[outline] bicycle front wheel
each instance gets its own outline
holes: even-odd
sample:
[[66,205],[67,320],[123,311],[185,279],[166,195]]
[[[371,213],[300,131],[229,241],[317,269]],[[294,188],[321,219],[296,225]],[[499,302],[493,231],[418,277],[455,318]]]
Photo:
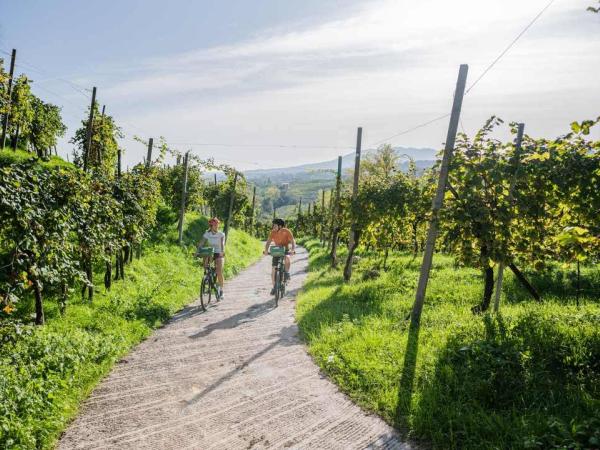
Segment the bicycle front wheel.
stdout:
[[275,283],[274,287],[275,293],[275,307],[279,306],[278,305],[278,301],[281,295],[280,288],[281,279],[281,275],[279,270],[277,270],[275,276]]
[[212,293],[211,285],[210,280],[206,277],[204,277],[201,284],[200,295],[201,304],[204,311],[206,311],[206,308],[211,301]]

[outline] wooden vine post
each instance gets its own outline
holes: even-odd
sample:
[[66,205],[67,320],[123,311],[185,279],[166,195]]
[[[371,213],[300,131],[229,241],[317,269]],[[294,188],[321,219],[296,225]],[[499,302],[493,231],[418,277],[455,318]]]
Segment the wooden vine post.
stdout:
[[146,167],[148,170],[151,166],[152,157],[153,145],[153,138],[149,138],[148,145],[146,163]]
[[454,147],[465,88],[468,70],[468,65],[464,64],[460,66],[454,97],[450,121],[443,156],[437,188],[432,204],[432,213],[426,241],[425,249],[414,303],[411,314],[411,324],[414,328],[419,326],[426,292],[439,225],[439,213],[443,204],[444,195],[448,179],[449,167]]
[[13,78],[16,59],[16,49],[13,49],[11,55],[11,61],[10,65],[8,82],[7,91],[7,100],[6,111],[4,115],[2,126],[2,131],[1,144],[0,149],[4,149],[6,142],[7,131],[8,129],[10,112],[12,100]]
[[332,268],[337,267],[337,253],[338,237],[341,225],[340,203],[341,187],[342,156],[338,156],[338,164],[336,181],[335,198],[332,214],[331,225],[331,236],[330,240],[331,244],[330,262]]
[[181,195],[181,201],[179,218],[178,229],[178,243],[181,245],[183,241],[183,228],[184,222],[185,210],[187,191],[188,169],[189,159],[189,151],[184,154],[184,160],[183,181]]
[[324,245],[325,239],[325,225],[326,221],[325,200],[325,189],[322,189],[321,203],[320,232],[320,241],[322,246]]
[[[344,279],[347,283],[351,279],[352,271],[352,261],[355,249],[358,245],[360,236],[360,231],[355,221],[353,220],[351,227],[348,246],[348,253],[344,270]],[[361,155],[362,133],[362,127],[359,127],[357,133],[354,175],[352,196],[351,205],[353,216],[356,205],[359,186],[360,163]]]
[[85,150],[83,156],[83,168],[84,172],[87,171],[89,162],[91,156],[91,152],[93,131],[94,109],[94,104],[95,106],[97,88],[93,87],[92,93],[92,97],[89,116],[86,133],[86,141]]
[[228,234],[232,223],[234,202],[236,193],[236,187],[238,175],[237,170],[234,175],[232,190],[230,196],[229,209],[224,231],[225,237],[225,242],[227,242]]
[[252,233],[254,222],[255,207],[256,195],[256,186],[253,187],[253,192],[251,208],[250,219],[249,228],[249,232]]

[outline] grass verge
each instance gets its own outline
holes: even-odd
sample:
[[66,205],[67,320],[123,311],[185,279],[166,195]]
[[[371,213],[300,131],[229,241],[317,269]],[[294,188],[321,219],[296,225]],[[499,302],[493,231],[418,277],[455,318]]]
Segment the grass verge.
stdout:
[[[49,301],[45,303],[47,324],[42,327],[12,323],[0,327],[0,448],[36,449],[53,447],[64,428],[76,414],[81,403],[118,360],[176,312],[196,298],[202,271],[199,265],[192,257],[193,245],[206,228],[206,219],[190,215],[185,235],[187,247],[182,248],[173,243],[173,228],[145,248],[143,257],[126,266],[126,281],[114,283],[110,291],[106,293],[103,287],[97,287],[93,304],[82,302],[74,295],[63,317],[59,314],[57,305]],[[226,277],[230,277],[261,257],[261,245],[259,241],[238,230],[232,230],[227,250]],[[97,280],[102,278],[98,273]]]
[[[580,308],[565,293],[564,276],[543,274],[533,280],[544,296],[544,303],[532,302],[508,273],[499,316],[474,316],[469,309],[479,302],[483,289],[480,274],[477,270],[455,267],[451,257],[436,254],[420,329],[411,329],[406,318],[412,307],[421,258],[396,254],[390,257],[387,271],[381,270],[378,255],[364,253],[355,267],[352,282],[345,284],[340,270],[329,269],[326,254],[317,241],[308,241],[311,273],[297,303],[297,318],[301,332],[316,362],[340,388],[366,409],[375,412],[409,436],[423,441],[435,448],[470,449],[553,448],[600,448],[600,308],[597,295],[584,297]],[[596,268],[583,272],[588,280],[600,281],[600,273]]]

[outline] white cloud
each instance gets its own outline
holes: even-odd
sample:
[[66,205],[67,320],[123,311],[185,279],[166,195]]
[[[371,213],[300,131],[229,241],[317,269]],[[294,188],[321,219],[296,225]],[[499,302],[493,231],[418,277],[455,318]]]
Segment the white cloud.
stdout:
[[[103,92],[128,121],[179,142],[275,143],[353,147],[355,126],[364,125],[366,141],[374,141],[448,111],[459,63],[469,62],[471,83],[547,2],[507,0],[407,1],[382,0],[368,3],[347,18],[327,21],[311,28],[267,30],[246,41],[140,62],[132,76]],[[529,131],[550,136],[561,133],[570,121],[598,115],[600,100],[596,78],[600,65],[597,55],[600,38],[598,18],[586,12],[587,0],[556,1],[540,20],[475,88],[465,101],[463,124],[471,132],[493,113],[510,120],[527,120]],[[331,158],[339,151],[311,149],[288,152],[267,147],[249,152],[237,148],[204,148],[204,153],[217,151],[224,158],[256,161],[269,166]],[[445,121],[393,141],[398,144],[435,146],[445,138]]]

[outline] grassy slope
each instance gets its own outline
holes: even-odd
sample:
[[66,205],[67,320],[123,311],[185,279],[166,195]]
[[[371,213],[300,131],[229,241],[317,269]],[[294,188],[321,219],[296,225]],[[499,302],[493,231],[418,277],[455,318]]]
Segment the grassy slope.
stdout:
[[[0,448],[51,448],[63,429],[76,414],[81,401],[87,397],[93,388],[110,370],[115,363],[175,312],[195,299],[202,271],[191,256],[192,244],[184,250],[173,243],[174,229],[160,237],[162,242],[147,246],[143,257],[126,266],[126,281],[114,283],[110,293],[99,287],[92,306],[73,297],[63,318],[52,301],[46,301],[47,326],[37,328],[29,325],[22,328],[22,335],[14,341],[14,332],[0,330]],[[226,263],[226,276],[230,277],[260,257],[261,245],[259,241],[240,231],[232,229]],[[188,244],[197,241],[200,232],[206,229],[206,219],[189,215],[185,239]],[[103,278],[98,274],[95,279],[99,281]]]
[[[21,162],[32,159],[37,159],[37,156],[29,152],[22,150],[13,151],[12,149],[6,148],[0,150],[0,166],[2,166],[14,163]],[[70,168],[76,167],[72,163],[68,162],[57,156],[52,156],[46,161],[42,161],[38,160],[42,166],[54,167],[59,166]]]
[[[564,299],[564,284],[558,274],[534,280],[543,293],[543,305],[530,301],[508,273],[501,318],[472,316],[469,308],[479,302],[482,289],[480,272],[469,269],[454,269],[451,257],[436,255],[419,334],[410,330],[406,317],[412,305],[421,259],[395,254],[388,263],[390,270],[373,279],[367,280],[376,261],[374,256],[360,259],[350,284],[343,284],[341,271],[328,269],[325,253],[315,241],[309,242],[311,275],[298,300],[297,317],[301,331],[315,360],[341,388],[360,404],[416,438],[423,438],[437,448],[522,448],[526,445],[536,448],[548,448],[553,444],[563,445],[574,440],[577,430],[570,428],[571,419],[583,434],[582,441],[600,438],[600,309],[597,299],[587,298],[581,308]],[[600,274],[597,270],[585,273],[599,286]]]

